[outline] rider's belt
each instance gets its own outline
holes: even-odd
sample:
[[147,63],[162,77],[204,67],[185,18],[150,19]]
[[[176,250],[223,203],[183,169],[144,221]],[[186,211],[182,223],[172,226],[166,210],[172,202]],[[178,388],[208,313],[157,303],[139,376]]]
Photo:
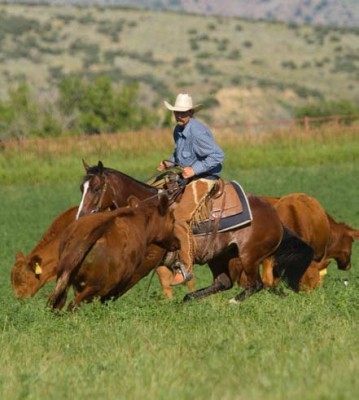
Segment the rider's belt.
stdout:
[[217,180],[219,179],[219,176],[215,175],[214,175],[200,174],[202,175],[198,175],[194,177],[194,180],[200,179]]

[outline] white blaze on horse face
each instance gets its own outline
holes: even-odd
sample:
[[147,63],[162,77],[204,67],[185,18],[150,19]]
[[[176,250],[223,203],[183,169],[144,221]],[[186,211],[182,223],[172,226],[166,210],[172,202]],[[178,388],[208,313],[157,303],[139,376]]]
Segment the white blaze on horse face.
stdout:
[[82,210],[84,202],[87,192],[89,188],[89,181],[86,181],[83,186],[83,193],[80,205],[78,209],[78,211],[76,215],[76,220],[78,219]]

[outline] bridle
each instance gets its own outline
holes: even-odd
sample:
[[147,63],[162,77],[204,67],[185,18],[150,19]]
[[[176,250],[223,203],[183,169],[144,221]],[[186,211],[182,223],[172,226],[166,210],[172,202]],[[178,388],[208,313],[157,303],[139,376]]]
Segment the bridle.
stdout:
[[[140,201],[140,203],[146,202],[152,199],[157,198],[160,194],[165,193],[167,194],[170,205],[178,201],[188,181],[181,176],[179,173],[170,172],[164,182],[162,187],[151,186],[157,189],[157,193],[154,195]],[[97,203],[96,207],[91,210],[91,214],[97,213],[103,209],[103,204],[106,193],[110,189],[112,193],[112,200],[111,204],[117,209],[119,206],[115,199],[115,190],[108,180],[107,176],[104,173],[104,183],[101,189],[99,200]]]
[[104,175],[104,184],[101,189],[100,198],[97,204],[96,209],[95,207],[92,211],[91,209],[91,214],[99,212],[101,210],[104,199],[104,197],[109,186],[110,188],[113,196],[112,197],[112,204],[116,207],[114,208],[119,208],[119,207],[115,199],[115,193],[114,189],[109,183],[106,175]]

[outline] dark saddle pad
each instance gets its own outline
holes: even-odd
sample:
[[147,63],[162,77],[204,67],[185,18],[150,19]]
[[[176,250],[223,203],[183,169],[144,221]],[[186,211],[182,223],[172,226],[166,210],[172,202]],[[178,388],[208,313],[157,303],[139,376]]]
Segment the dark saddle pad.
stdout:
[[219,197],[211,199],[208,206],[210,210],[209,213],[209,218],[196,222],[193,226],[193,233],[196,235],[205,235],[210,233],[215,230],[218,232],[223,232],[235,229],[249,225],[253,219],[247,197],[241,186],[235,180],[224,184],[223,192]]

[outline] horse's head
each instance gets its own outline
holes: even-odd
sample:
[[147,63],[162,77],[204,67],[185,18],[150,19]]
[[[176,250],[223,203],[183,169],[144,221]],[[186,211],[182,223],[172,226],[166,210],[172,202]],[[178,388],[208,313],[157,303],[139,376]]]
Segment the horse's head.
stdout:
[[39,289],[43,284],[41,278],[42,270],[41,265],[42,259],[38,256],[32,256],[29,260],[22,252],[18,252],[16,255],[15,263],[11,271],[11,281],[13,290],[18,298],[23,298],[34,295]]
[[80,189],[82,193],[82,199],[76,216],[76,220],[83,215],[115,208],[117,206],[113,189],[109,182],[109,180],[106,169],[104,168],[103,164],[100,160],[97,166],[91,167],[83,160],[83,164],[86,172],[86,174],[81,184]]
[[131,194],[142,200],[156,195],[158,191],[156,188],[135,179],[121,172],[111,168],[105,168],[100,160],[97,166],[90,167],[84,160],[83,163],[86,173],[81,185],[82,199],[77,214],[76,219],[83,215],[120,207],[127,206],[127,199]]

